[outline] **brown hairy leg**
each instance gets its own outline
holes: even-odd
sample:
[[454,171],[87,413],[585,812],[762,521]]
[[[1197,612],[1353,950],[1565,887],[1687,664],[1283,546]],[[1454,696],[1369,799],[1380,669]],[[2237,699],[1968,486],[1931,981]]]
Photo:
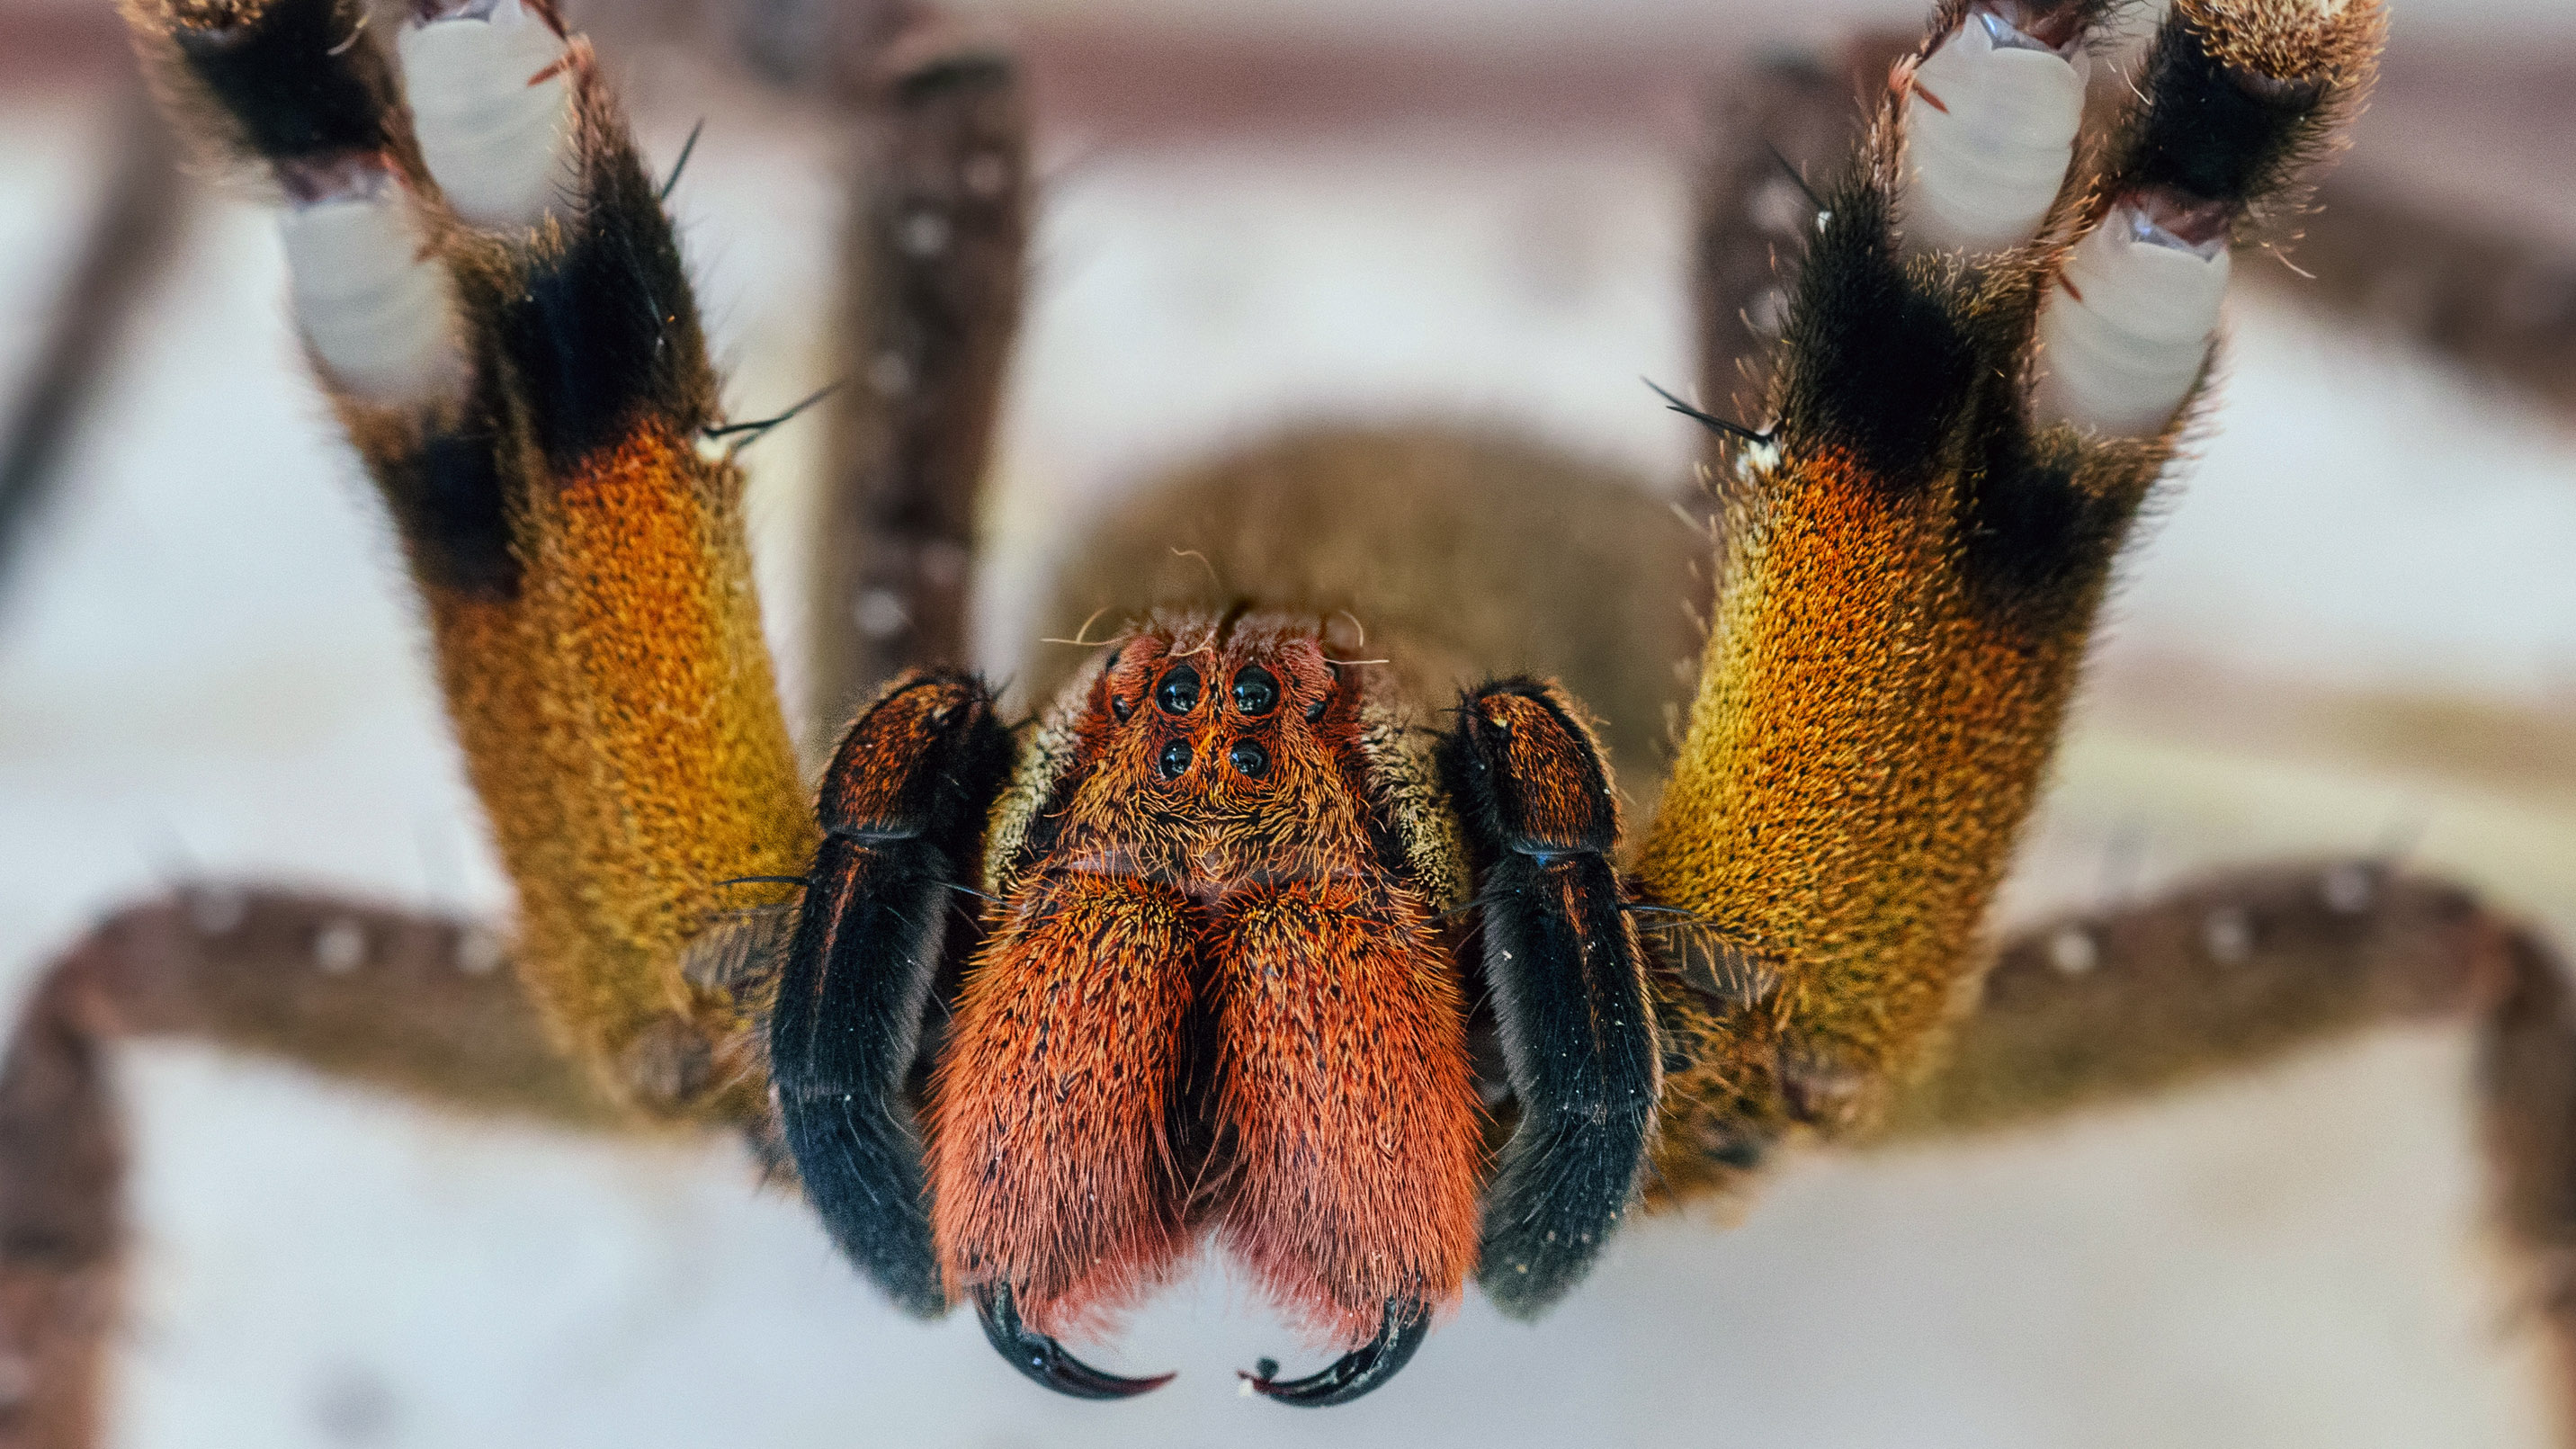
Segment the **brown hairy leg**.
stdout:
[[0,1445],[8,1449],[83,1449],[99,1441],[107,1348],[120,1322],[125,1144],[108,1058],[118,1040],[172,1036],[276,1058],[465,1114],[511,1116],[588,1130],[635,1129],[642,1121],[603,1094],[588,1073],[556,1051],[528,1006],[500,938],[465,921],[323,896],[207,884],[122,910],[91,930],[40,977],[0,1061]]
[[970,611],[978,514],[1007,363],[1019,319],[1029,212],[1027,119],[1016,62],[1004,49],[963,36],[935,16],[894,37],[861,87],[856,179],[842,244],[843,298],[821,550],[811,596],[810,724],[823,746],[902,669],[963,667],[973,649]]
[[2465,1021],[2480,1043],[2476,1086],[2497,1230],[2518,1257],[2527,1299],[2552,1349],[2562,1433],[2576,1430],[2576,1145],[2576,999],[2563,958],[2531,928],[2458,887],[2364,859],[2236,870],[2128,907],[2066,915],[2019,931],[2000,945],[1980,987],[1919,1074],[1901,1086],[1868,1144],[1902,1144],[2042,1122],[2093,1106],[2121,1103],[2262,1066],[2378,1027]]
[[2190,338],[2181,377],[2130,395],[2115,385],[2133,371],[2172,373],[2173,350],[2100,334],[2121,289],[2092,280],[2106,246],[2124,266],[2147,245],[2202,260],[2232,224],[2294,198],[2297,164],[2327,144],[2369,80],[2382,20],[2370,4],[2327,13],[2285,0],[2194,0],[2175,6],[2116,130],[2087,146],[2076,129],[2083,88],[2071,61],[2058,94],[2057,160],[2038,174],[2037,206],[2000,233],[1945,243],[1934,134],[1977,106],[1976,55],[2019,46],[2076,58],[2106,5],[1953,0],[1920,51],[1897,65],[1852,171],[1819,192],[1761,433],[1739,437],[1716,471],[1724,503],[1716,616],[1681,757],[1635,865],[1650,898],[1685,915],[1665,1012],[1693,1061],[1670,1076],[1659,1169],[1674,1191],[1721,1183],[1772,1138],[1801,1124],[1830,1130],[1862,1121],[1938,1024],[1975,958],[1970,944],[2041,780],[2114,555],[2194,410],[2207,343]]

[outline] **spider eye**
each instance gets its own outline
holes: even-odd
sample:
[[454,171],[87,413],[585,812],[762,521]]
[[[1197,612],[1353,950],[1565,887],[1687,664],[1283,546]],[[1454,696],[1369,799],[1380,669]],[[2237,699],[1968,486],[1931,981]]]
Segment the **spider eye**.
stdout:
[[1116,721],[1123,723],[1130,718],[1134,707],[1132,702],[1122,697],[1113,696],[1110,702],[1110,707]]
[[1235,770],[1250,778],[1259,779],[1268,773],[1271,762],[1267,751],[1256,740],[1242,739],[1234,743],[1228,753],[1228,761]]
[[1257,664],[1246,666],[1237,673],[1232,688],[1233,699],[1241,713],[1251,716],[1265,715],[1277,706],[1279,694],[1278,683],[1272,672]]
[[1191,764],[1192,752],[1188,743],[1176,740],[1165,745],[1158,756],[1158,768],[1164,779],[1176,778],[1187,770]]
[[1157,686],[1156,697],[1159,707],[1166,712],[1177,715],[1191,712],[1199,700],[1201,691],[1201,676],[1194,666],[1182,665],[1168,672]]
[[1305,718],[1310,724],[1319,721],[1325,712],[1329,703],[1328,699],[1319,697],[1308,705],[1304,712]]

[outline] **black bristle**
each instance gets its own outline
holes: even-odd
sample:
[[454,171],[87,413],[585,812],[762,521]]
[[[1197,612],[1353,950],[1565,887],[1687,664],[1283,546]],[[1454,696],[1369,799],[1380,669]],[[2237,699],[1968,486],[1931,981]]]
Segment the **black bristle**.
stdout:
[[353,0],[281,0],[237,26],[175,26],[172,39],[188,69],[239,123],[245,143],[270,160],[289,160],[345,151],[379,151],[393,142],[385,115],[400,103],[388,65],[362,32],[365,10]]
[[1919,486],[1931,477],[1944,434],[1957,416],[1978,373],[1977,352],[1955,309],[1909,274],[1894,248],[1884,195],[1861,182],[1840,186],[1801,273],[1783,355],[1796,361],[1784,394],[1780,429],[1809,449],[1848,450],[1869,474],[1890,488]]
[[2143,100],[2119,174],[2125,186],[2166,187],[2198,199],[2241,202],[2278,187],[2302,158],[2326,93],[2320,84],[2278,84],[2235,71],[2211,55],[2199,30],[2177,20],[2164,25],[2138,88]]
[[647,413],[660,413],[674,431],[692,432],[703,425],[702,345],[694,302],[675,236],[652,184],[623,144],[590,161],[563,251],[536,264],[504,309],[501,333],[528,402],[537,442],[549,462],[561,467],[621,438]]

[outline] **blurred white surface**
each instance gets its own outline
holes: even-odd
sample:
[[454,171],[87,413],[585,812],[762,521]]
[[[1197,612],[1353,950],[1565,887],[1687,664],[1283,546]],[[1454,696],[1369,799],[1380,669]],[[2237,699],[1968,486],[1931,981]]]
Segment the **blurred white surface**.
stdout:
[[[1549,1444],[1791,1446],[2520,1446],[2545,1442],[2532,1365],[2482,1243],[2459,1038],[2387,1037],[2191,1098],[1939,1153],[1793,1164],[1733,1232],[1669,1220],[1632,1230],[1581,1294],[1537,1329],[1501,1322],[1475,1298],[1387,1393],[1330,1415],[1299,1415],[1236,1397],[1231,1371],[1292,1342],[1213,1269],[1147,1309],[1107,1363],[1184,1375],[1160,1395],[1111,1409],[1058,1402],[1003,1369],[966,1318],[923,1329],[874,1300],[797,1205],[759,1192],[730,1145],[620,1145],[450,1122],[271,1067],[161,1047],[131,1057],[141,1255],[119,1402],[121,1442],[149,1446]],[[374,505],[298,371],[267,219],[230,205],[207,217],[85,440],[0,632],[0,971],[21,977],[109,904],[178,874],[279,875],[486,909],[503,899],[438,719]],[[1685,378],[1681,163],[1569,137],[1551,146],[1415,131],[1333,143],[1060,157],[1006,443],[992,645],[997,661],[1042,629],[1023,617],[1036,564],[1070,512],[1148,467],[1302,415],[1422,413],[1507,418],[1679,480],[1692,440],[1633,380]],[[2244,305],[2228,406],[2185,495],[2132,562],[2109,659],[2184,656],[2290,682],[2398,684],[2564,708],[2576,685],[2576,466],[2566,434],[2465,380],[2273,305]],[[676,199],[743,414],[795,398],[816,378],[831,198],[813,137],[729,92]],[[30,316],[78,209],[81,115],[62,102],[0,107],[0,304]],[[776,577],[803,516],[792,482],[810,436],[765,441],[752,506]],[[2385,822],[2268,820],[2263,847],[2367,848],[2411,808],[2392,795]],[[2157,806],[2113,796],[2059,800],[2062,836],[2091,839]],[[647,149],[668,158],[699,104],[667,83],[645,103]],[[2168,867],[2242,848],[2159,820]]]

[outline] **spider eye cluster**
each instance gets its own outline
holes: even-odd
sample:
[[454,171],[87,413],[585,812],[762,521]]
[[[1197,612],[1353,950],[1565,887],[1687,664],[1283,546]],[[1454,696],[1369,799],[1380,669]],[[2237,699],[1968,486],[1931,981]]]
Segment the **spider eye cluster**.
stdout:
[[[1268,734],[1285,705],[1296,704],[1306,724],[1320,723],[1336,694],[1338,675],[1310,642],[1291,647],[1290,656],[1253,660],[1220,645],[1212,653],[1204,643],[1183,651],[1177,639],[1148,639],[1147,654],[1130,654],[1126,645],[1110,653],[1102,668],[1109,681],[1098,700],[1115,722],[1147,731],[1139,741],[1153,777],[1178,783],[1205,762],[1239,781],[1265,781],[1278,770],[1282,743]],[[1148,700],[1153,708],[1138,718]]]

